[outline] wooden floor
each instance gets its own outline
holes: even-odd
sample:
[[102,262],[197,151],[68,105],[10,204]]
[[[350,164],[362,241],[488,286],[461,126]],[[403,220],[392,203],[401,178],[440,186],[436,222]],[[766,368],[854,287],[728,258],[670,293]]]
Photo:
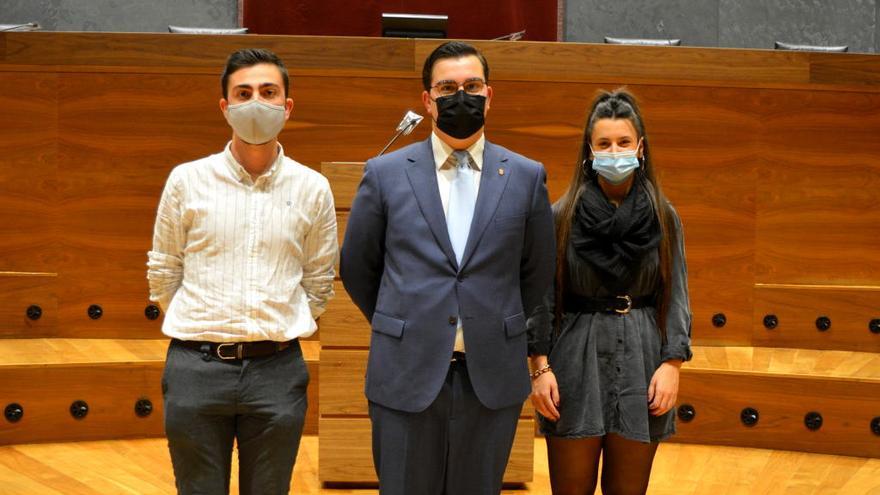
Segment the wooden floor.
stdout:
[[[880,460],[778,451],[666,443],[662,445],[658,454],[649,493],[653,495],[678,494],[746,494],[750,495],[805,494],[880,495]],[[161,439],[147,439],[55,444],[20,445],[0,447],[0,493],[8,495],[129,495],[174,494],[173,477],[165,441]],[[318,439],[315,435],[303,439],[294,474],[291,494],[348,494],[371,495],[378,493],[375,489],[322,488],[317,480]],[[522,489],[504,490],[504,494],[549,494],[545,446],[542,439],[535,439],[535,480]],[[233,475],[231,494],[237,493],[237,483]]]

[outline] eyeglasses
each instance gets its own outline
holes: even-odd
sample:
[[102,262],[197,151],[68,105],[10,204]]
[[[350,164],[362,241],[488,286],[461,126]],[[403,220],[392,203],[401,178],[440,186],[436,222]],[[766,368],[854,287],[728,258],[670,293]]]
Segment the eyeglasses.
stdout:
[[486,86],[486,82],[482,79],[478,78],[473,78],[467,80],[461,84],[452,80],[448,80],[440,81],[430,88],[436,90],[441,97],[453,95],[459,91],[459,88],[463,89],[466,93],[473,95],[481,93]]

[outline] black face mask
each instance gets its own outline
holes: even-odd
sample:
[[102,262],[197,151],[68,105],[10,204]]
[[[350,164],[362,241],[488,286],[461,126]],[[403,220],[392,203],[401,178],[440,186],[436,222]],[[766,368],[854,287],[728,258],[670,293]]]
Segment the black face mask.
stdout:
[[438,116],[437,125],[443,132],[457,139],[464,139],[476,133],[484,124],[484,116],[486,97],[481,95],[471,95],[460,89],[456,94],[437,98],[436,100]]

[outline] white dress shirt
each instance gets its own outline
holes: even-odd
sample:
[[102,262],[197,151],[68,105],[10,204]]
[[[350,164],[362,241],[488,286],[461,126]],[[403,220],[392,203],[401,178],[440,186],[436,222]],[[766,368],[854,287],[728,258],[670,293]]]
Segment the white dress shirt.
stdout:
[[[441,169],[449,157],[455,150],[438,138],[436,134],[432,132],[431,137],[432,149],[437,173],[437,177],[440,196],[445,216],[448,215],[450,190],[452,181],[456,178],[457,171],[453,168]],[[481,135],[479,139],[467,149],[475,169],[473,173],[474,189],[478,195],[483,163],[483,155],[485,144],[485,136]],[[461,318],[459,318],[456,333],[454,351],[465,352]]]
[[150,287],[150,299],[159,303],[166,313],[162,329],[164,334],[172,338],[218,342],[232,342],[265,340],[284,341],[313,334],[317,328],[314,319],[321,315],[333,294],[334,265],[338,252],[335,208],[328,181],[323,175],[285,156],[280,144],[277,159],[265,173],[255,179],[234,159],[228,143],[223,152],[177,166],[169,176],[159,205],[147,275]]

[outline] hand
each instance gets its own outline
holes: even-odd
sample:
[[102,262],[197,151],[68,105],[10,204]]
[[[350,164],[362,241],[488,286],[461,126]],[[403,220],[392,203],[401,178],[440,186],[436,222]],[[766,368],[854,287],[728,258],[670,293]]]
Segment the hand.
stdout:
[[661,364],[655,372],[650,383],[648,390],[648,395],[649,411],[652,416],[659,416],[665,414],[674,407],[676,403],[679,384],[679,368],[681,365],[681,361],[668,361]]
[[560,416],[558,411],[559,401],[559,394],[557,382],[552,370],[544,373],[532,380],[532,391],[530,398],[533,405],[538,412],[547,419],[554,422],[558,421]]

